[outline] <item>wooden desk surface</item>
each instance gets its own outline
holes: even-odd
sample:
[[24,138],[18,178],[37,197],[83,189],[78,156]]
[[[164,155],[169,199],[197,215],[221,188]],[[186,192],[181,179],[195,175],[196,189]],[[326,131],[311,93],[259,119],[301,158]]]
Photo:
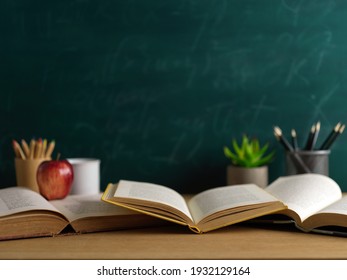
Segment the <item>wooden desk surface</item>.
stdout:
[[174,225],[165,227],[118,231],[112,232],[67,236],[28,239],[5,241],[0,241],[0,259],[347,259],[347,238],[302,233],[294,230],[284,230],[269,228],[259,228],[237,225],[200,235],[190,232],[188,228]]

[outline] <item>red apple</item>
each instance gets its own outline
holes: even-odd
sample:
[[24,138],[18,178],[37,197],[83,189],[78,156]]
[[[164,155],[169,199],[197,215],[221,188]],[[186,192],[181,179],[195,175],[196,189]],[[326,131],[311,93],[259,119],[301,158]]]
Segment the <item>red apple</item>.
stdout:
[[40,192],[47,200],[60,199],[64,198],[69,194],[73,180],[73,168],[71,164],[66,160],[49,160],[41,163],[38,168],[37,173],[37,181],[39,188]]

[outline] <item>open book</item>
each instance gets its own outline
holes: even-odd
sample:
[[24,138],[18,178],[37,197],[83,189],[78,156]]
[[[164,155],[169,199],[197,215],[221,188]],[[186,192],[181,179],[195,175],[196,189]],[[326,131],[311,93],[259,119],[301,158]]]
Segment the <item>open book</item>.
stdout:
[[158,225],[158,219],[144,215],[119,207],[115,207],[105,203],[100,200],[101,195],[90,195],[86,196],[78,195],[71,195],[61,200],[48,201],[39,194],[26,188],[20,187],[12,187],[10,188],[0,189],[0,240],[34,237],[45,236],[53,236],[62,233],[69,233],[69,229],[74,233],[82,233],[113,230],[126,228],[137,227],[152,225]]
[[315,232],[336,235],[340,235],[347,236],[347,196],[343,196],[340,188],[337,183],[330,178],[323,175],[315,174],[303,174],[284,177],[280,177],[271,184],[265,190],[279,199],[289,208],[278,212],[280,215],[264,217],[254,220],[258,222],[285,223],[290,222],[294,222],[297,228],[307,232]]
[[168,187],[147,183],[122,180],[115,184],[109,184],[106,189],[102,197],[104,201],[133,210],[170,221],[183,225],[187,225],[192,231],[200,233],[209,231],[229,225],[285,209],[286,207],[282,202],[256,185],[250,184],[230,186],[214,188],[200,193],[187,200],[181,195]]

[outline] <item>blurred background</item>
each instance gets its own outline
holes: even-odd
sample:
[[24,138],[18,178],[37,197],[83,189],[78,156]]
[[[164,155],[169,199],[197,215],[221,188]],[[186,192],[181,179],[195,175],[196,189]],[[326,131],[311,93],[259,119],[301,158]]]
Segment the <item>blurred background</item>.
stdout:
[[[244,133],[252,137],[258,137],[261,143],[270,143],[270,148],[276,150],[276,157],[270,166],[270,181],[285,174],[284,149],[273,136],[273,126],[278,125],[289,139],[292,127],[296,129],[300,146],[304,145],[311,127],[317,120],[321,122],[318,147],[338,121],[347,122],[347,1],[243,0],[218,1],[198,0],[135,1],[127,0],[70,0],[50,1],[2,0],[0,7],[0,187],[15,185],[12,139],[45,138],[56,141],[55,153],[60,152],[64,158],[81,157],[92,157],[101,159],[101,186],[123,179],[145,181],[166,185],[184,193],[192,193],[216,186],[224,185],[226,181],[226,166],[230,163],[223,153],[223,146],[231,144],[232,138],[240,139]],[[330,159],[330,175],[347,192],[347,156],[346,135],[342,134],[332,148]]]

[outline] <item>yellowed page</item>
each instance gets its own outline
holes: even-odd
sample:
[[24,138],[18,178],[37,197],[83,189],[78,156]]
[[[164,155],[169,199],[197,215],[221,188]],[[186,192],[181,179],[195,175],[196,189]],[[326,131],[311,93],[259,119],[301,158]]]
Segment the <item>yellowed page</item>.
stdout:
[[81,218],[103,216],[128,215],[138,214],[136,212],[101,201],[101,194],[97,194],[93,195],[71,195],[63,199],[59,200],[54,200],[50,202],[54,205],[70,222]]
[[268,202],[277,201],[277,199],[257,186],[253,184],[246,184],[242,185],[238,185],[214,188],[214,189],[207,190],[193,197],[188,203],[188,205],[193,216],[195,224],[198,224],[201,220],[210,215],[216,212],[224,210],[241,206],[250,205]]
[[301,175],[296,175],[279,178],[266,188],[266,191],[272,194],[286,204],[289,209],[297,213],[303,222],[308,217],[338,200],[343,196],[337,183],[327,176],[316,174],[303,174]]
[[51,205],[48,201],[39,194],[24,187],[9,187],[11,188],[0,189],[0,217],[18,213],[26,211],[39,210],[46,210],[50,211],[59,212],[55,207]]
[[134,181],[120,180],[113,197],[122,198],[130,198],[160,203],[170,206],[182,212],[191,219],[192,219],[191,215],[189,211],[186,203],[184,199],[180,194],[173,190],[167,187],[159,185],[149,183],[137,182]]

